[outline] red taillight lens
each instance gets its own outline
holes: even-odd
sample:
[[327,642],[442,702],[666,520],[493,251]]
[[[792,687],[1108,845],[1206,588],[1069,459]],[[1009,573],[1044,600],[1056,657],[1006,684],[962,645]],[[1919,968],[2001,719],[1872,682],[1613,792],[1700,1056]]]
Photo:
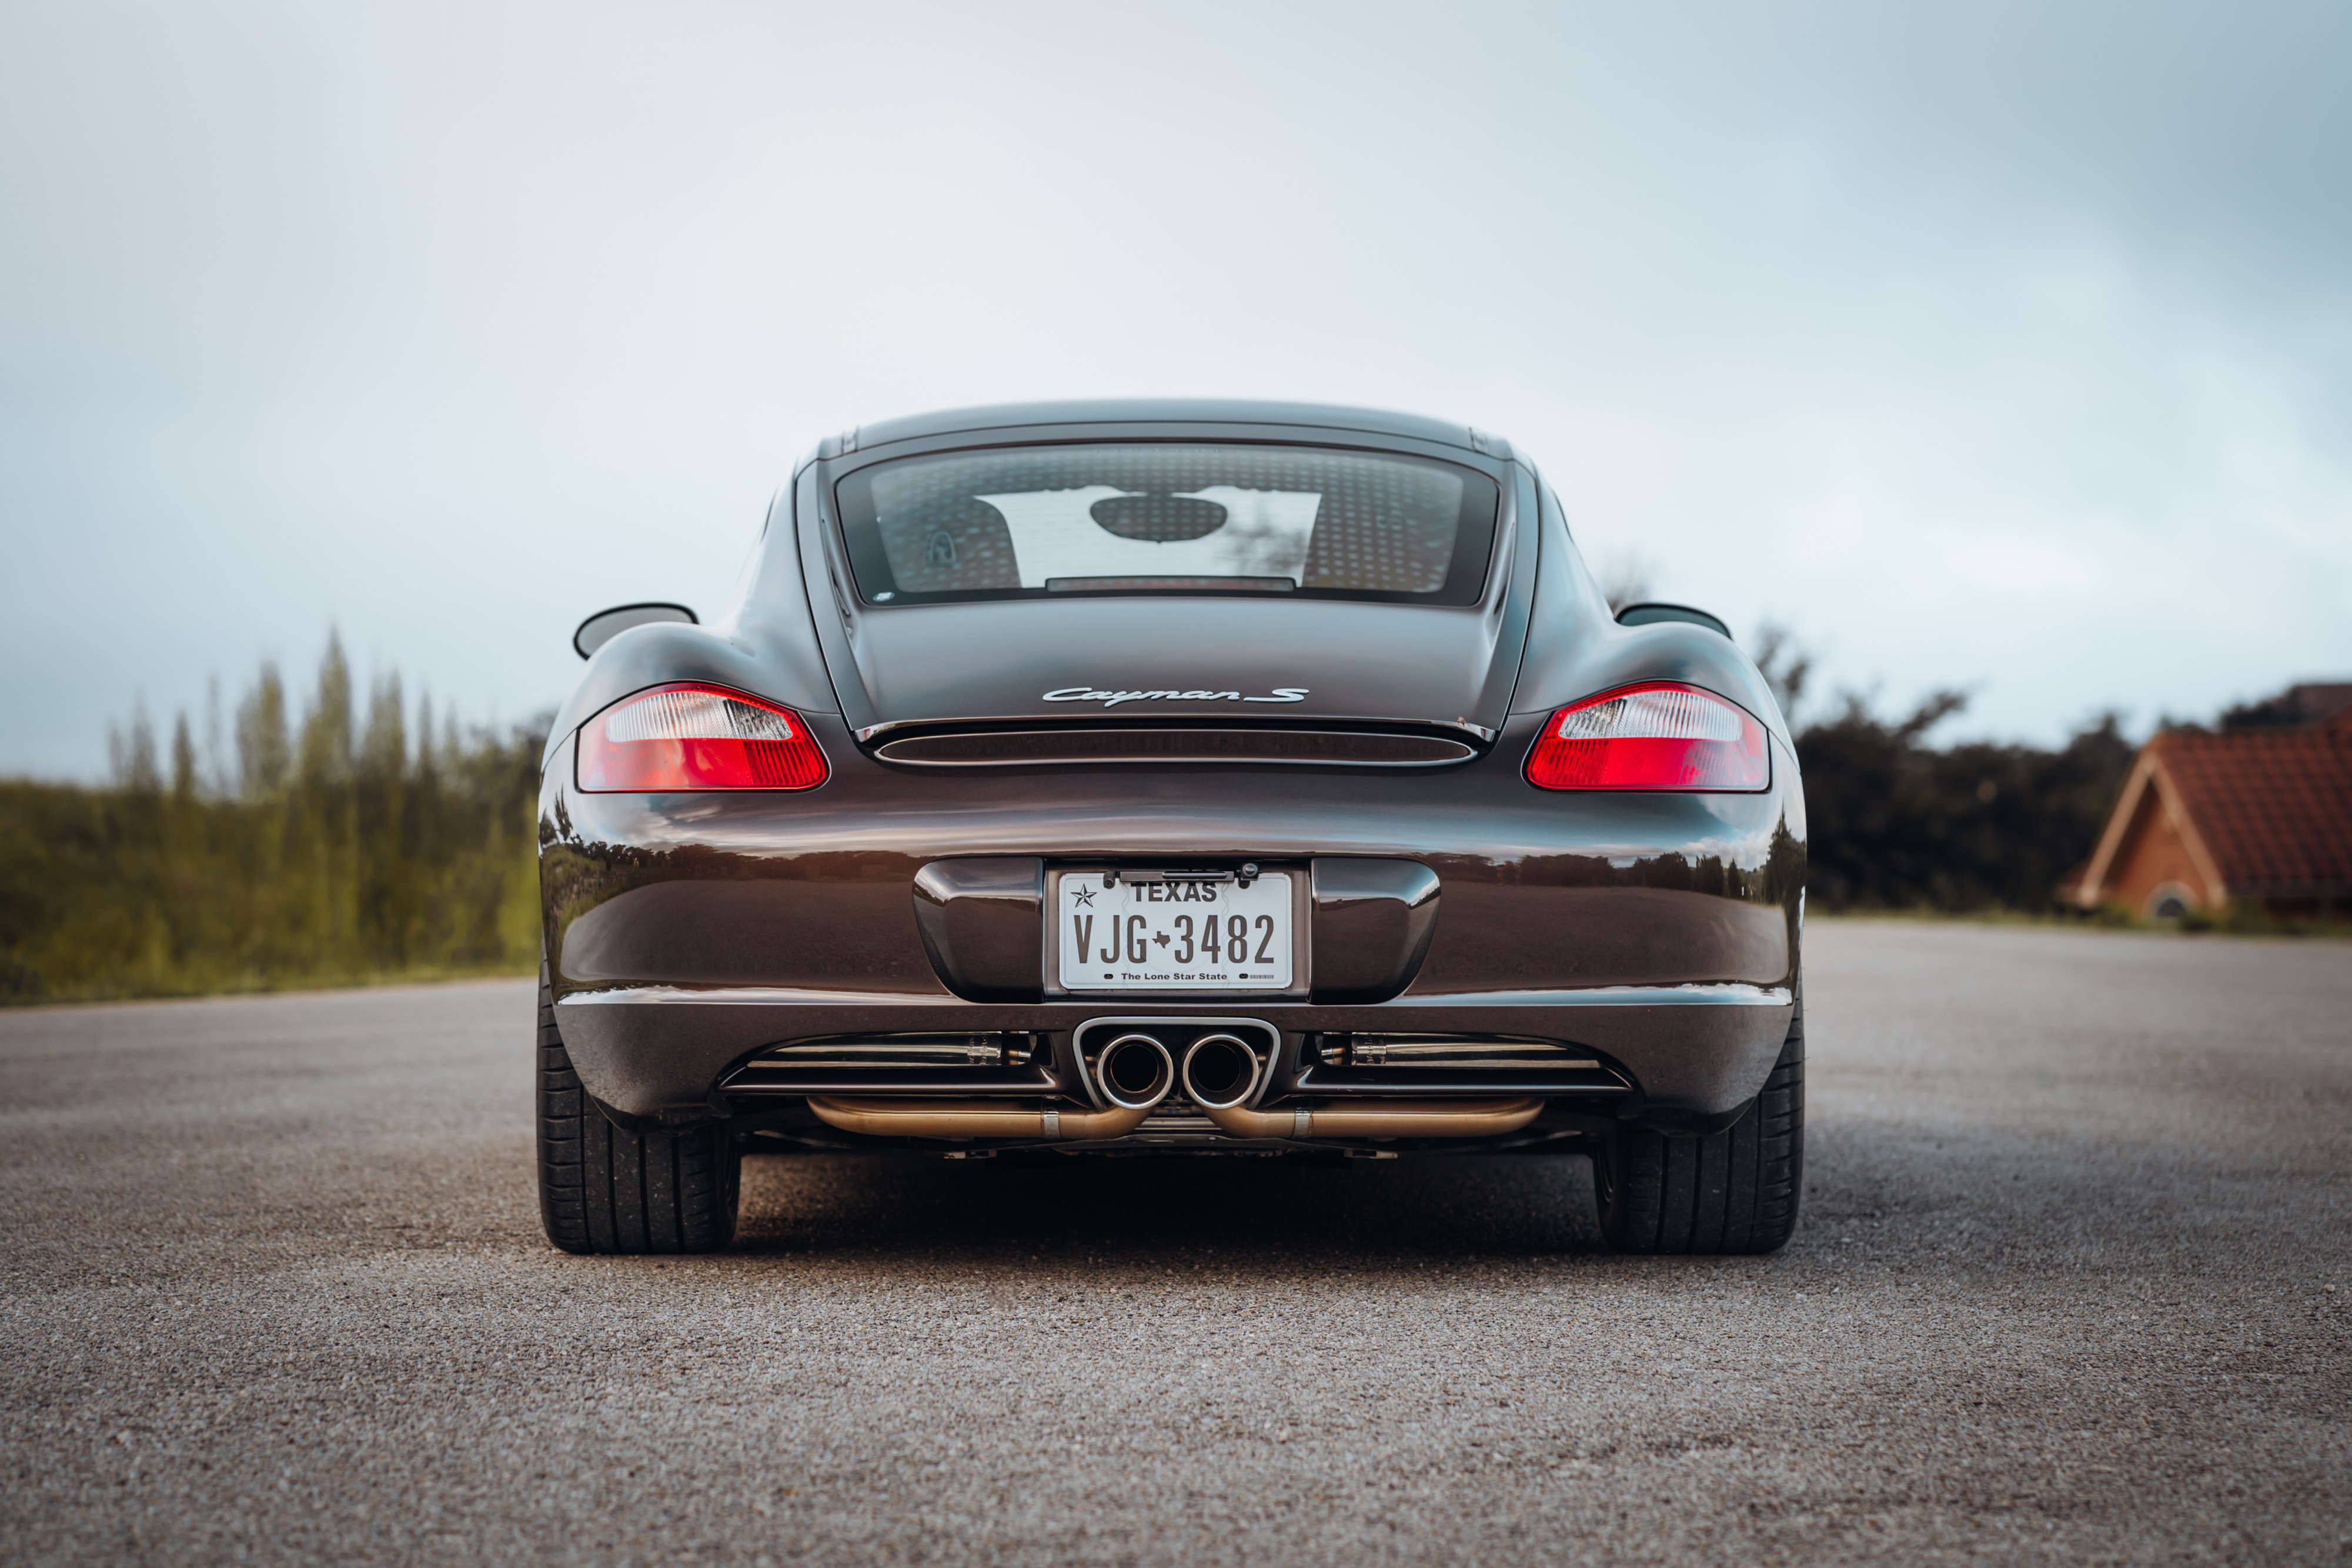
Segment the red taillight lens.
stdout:
[[1551,789],[1753,791],[1764,789],[1769,778],[1765,731],[1759,722],[1742,708],[1701,688],[1675,683],[1648,683],[1605,693],[1558,710],[1547,722],[1527,761],[1528,782]]
[[588,792],[694,790],[792,790],[814,788],[827,778],[826,759],[798,716],[785,708],[723,687],[683,682],[642,691],[600,712],[581,728],[578,757],[578,787]]

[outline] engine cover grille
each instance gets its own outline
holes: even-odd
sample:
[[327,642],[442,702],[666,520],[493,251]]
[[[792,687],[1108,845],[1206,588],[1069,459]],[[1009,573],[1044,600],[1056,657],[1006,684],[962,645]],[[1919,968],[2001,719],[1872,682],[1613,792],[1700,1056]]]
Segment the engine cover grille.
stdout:
[[876,756],[888,762],[924,767],[991,767],[1087,764],[1171,764],[1188,763],[1397,768],[1442,767],[1476,757],[1477,748],[1461,740],[1418,733],[1335,730],[1135,727],[1121,728],[991,728],[906,736],[886,740],[876,747]]

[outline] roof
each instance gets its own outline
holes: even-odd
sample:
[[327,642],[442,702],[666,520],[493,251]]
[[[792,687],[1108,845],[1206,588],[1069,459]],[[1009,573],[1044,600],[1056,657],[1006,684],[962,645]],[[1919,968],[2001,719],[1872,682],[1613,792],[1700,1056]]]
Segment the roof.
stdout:
[[[2352,710],[2321,724],[2294,727],[2252,728],[2210,734],[2192,731],[2167,731],[2150,740],[2145,754],[2164,774],[2219,876],[2233,895],[2315,894],[2352,884]],[[2131,805],[2129,789],[2119,810]]]
[[818,453],[825,457],[897,441],[1017,426],[1161,423],[1272,425],[1342,430],[1402,437],[1452,445],[1500,459],[1511,456],[1509,443],[1465,425],[1394,412],[1332,405],[1221,399],[1127,399],[1123,400],[1081,400],[982,406],[904,416],[858,427],[843,437],[828,438]]

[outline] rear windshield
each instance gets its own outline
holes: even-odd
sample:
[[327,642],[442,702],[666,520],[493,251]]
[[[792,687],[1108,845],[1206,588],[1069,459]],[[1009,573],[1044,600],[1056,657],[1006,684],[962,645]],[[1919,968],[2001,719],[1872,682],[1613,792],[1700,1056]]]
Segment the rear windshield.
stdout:
[[1478,472],[1415,457],[1271,445],[1155,443],[1039,445],[906,458],[865,467],[841,480],[835,491],[852,567],[864,601],[884,604],[1110,593],[1242,593],[1453,604],[1475,603],[1483,587],[1496,525],[1497,486]]

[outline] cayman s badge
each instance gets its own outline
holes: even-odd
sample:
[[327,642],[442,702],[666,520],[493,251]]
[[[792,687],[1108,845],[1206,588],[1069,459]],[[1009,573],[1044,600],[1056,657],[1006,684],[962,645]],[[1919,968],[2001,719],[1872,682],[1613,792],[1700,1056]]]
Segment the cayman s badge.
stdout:
[[1153,699],[1187,701],[1234,700],[1253,703],[1295,703],[1304,701],[1310,688],[1272,687],[1272,695],[1244,696],[1237,691],[1196,689],[1106,690],[1078,685],[1045,693],[1041,700],[1051,702],[1098,702],[1107,707],[1135,700]]

